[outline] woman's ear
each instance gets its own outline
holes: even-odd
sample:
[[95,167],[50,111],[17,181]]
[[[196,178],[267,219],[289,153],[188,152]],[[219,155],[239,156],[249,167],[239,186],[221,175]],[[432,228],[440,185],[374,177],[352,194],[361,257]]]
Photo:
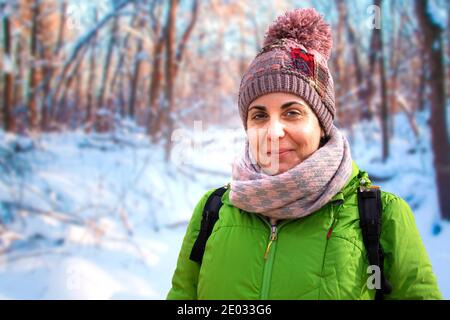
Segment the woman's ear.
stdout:
[[322,140],[325,136],[325,133],[321,127],[321,138]]

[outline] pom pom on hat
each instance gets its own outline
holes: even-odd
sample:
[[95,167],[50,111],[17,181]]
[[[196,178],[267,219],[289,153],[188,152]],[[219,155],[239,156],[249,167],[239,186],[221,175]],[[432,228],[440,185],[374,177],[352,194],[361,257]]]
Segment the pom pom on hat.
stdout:
[[269,27],[264,40],[264,46],[269,45],[277,40],[285,38],[293,40],[303,45],[308,50],[314,50],[320,53],[328,60],[330,56],[333,43],[332,38],[330,25],[325,22],[320,14],[314,8],[306,8],[304,9],[298,9],[288,12],[281,16]]

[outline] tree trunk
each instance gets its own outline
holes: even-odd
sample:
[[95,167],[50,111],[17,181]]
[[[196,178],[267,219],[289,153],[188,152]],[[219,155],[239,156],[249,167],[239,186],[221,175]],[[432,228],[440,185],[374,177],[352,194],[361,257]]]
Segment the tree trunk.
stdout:
[[365,119],[368,113],[367,110],[369,104],[367,90],[367,83],[364,78],[364,72],[363,67],[361,63],[361,59],[359,49],[359,45],[357,44],[355,31],[350,21],[349,22],[347,18],[348,23],[347,28],[349,42],[351,46],[352,50],[352,54],[353,62],[355,69],[355,77],[357,89],[358,101],[362,107],[358,108],[360,111],[359,119]]
[[[382,30],[383,30],[383,22],[381,19],[380,24],[380,28],[375,28],[373,31],[373,41],[374,47],[371,53],[370,60],[371,58],[371,71],[369,77],[371,78],[375,75],[375,68],[378,63],[380,75],[381,112],[382,138],[382,161],[385,162],[389,156],[389,110],[387,92],[387,84],[385,66],[385,60]],[[371,84],[370,95],[372,97],[375,90],[374,82],[372,78],[370,81]],[[375,0],[375,4],[381,11],[382,5],[382,0]]]
[[181,40],[175,53],[176,29],[176,16],[178,1],[176,0],[171,0],[167,26],[166,49],[166,61],[165,70],[166,80],[165,101],[166,107],[162,114],[163,115],[163,119],[162,123],[166,125],[165,136],[166,140],[165,151],[165,157],[167,161],[170,159],[172,144],[171,137],[174,125],[173,116],[174,118],[174,93],[177,74],[183,58],[186,45],[192,32],[197,19],[199,9],[197,0],[193,0],[193,4],[191,12],[191,19],[181,38]]
[[[382,139],[382,159],[385,163],[389,155],[389,115],[390,117],[389,110],[387,91],[388,91],[387,84],[387,79],[385,67],[385,60],[383,40],[382,31],[382,27],[378,30],[379,34],[379,51],[378,55],[380,71],[381,85],[381,105]],[[374,3],[379,2],[380,9],[383,1],[379,0]]]
[[421,65],[419,84],[418,93],[418,97],[417,101],[419,105],[417,106],[416,110],[422,111],[425,110],[426,98],[426,92],[428,77],[428,70],[427,66],[428,64],[427,60],[427,56],[425,52],[425,48],[421,48],[423,59],[424,60]]
[[107,48],[107,53],[103,67],[103,70],[101,84],[97,101],[97,108],[103,108],[104,97],[109,77],[109,73],[111,60],[114,47],[116,40],[116,36],[118,25],[118,19],[116,16],[113,20],[111,30],[110,36]]
[[126,101],[124,91],[124,80],[125,76],[124,73],[120,73],[118,83],[119,81],[118,87],[119,85],[119,91],[118,96],[120,108],[120,111],[121,117],[125,117],[126,115]]
[[158,117],[158,100],[162,79],[162,73],[161,69],[162,59],[162,53],[164,46],[164,39],[166,31],[165,28],[161,28],[161,24],[159,19],[154,12],[156,5],[156,1],[153,1],[151,5],[150,12],[153,33],[156,39],[153,51],[153,56],[152,71],[149,90],[149,106],[147,122],[147,132],[154,143],[156,140],[156,135],[158,131],[156,118]]
[[150,96],[150,102],[149,104],[150,108],[147,131],[148,131],[154,142],[156,140],[156,136],[160,129],[160,124],[157,120],[160,116],[161,110],[158,110],[159,104],[159,99],[158,99],[160,91],[163,76],[161,68],[162,62],[162,58],[164,46],[164,37],[165,31],[163,30],[161,35],[155,45],[153,55],[153,64],[152,73],[149,92]]
[[171,146],[172,148],[171,134],[173,126],[172,116],[174,101],[174,91],[176,67],[175,62],[175,52],[174,48],[175,44],[176,22],[176,13],[178,4],[178,0],[170,0],[170,7],[168,16],[166,40],[166,53],[165,74],[166,82],[164,107],[161,114],[163,116],[161,121],[165,126],[165,136],[166,140],[165,149],[165,157],[166,161],[170,160]]
[[[124,72],[123,68],[125,60],[125,58],[127,55],[128,50],[129,46],[128,44],[130,39],[130,33],[128,33],[125,37],[120,47],[121,49],[119,53],[119,59],[112,77],[110,89],[110,90],[113,95],[116,91],[117,92],[116,88],[122,75]],[[122,111],[125,111],[125,106],[121,105],[120,108],[121,115],[124,117],[125,113],[122,114]],[[136,16],[133,16],[133,21],[134,21]],[[107,105],[111,108],[113,106]]]
[[[131,85],[131,92],[129,102],[129,116],[134,119],[135,116],[135,111],[136,95],[139,83],[139,79],[141,71],[142,60],[143,40],[139,37],[137,45],[137,51],[134,57],[134,67]],[[139,21],[138,26],[139,30],[144,30],[145,26],[145,19],[138,13]],[[136,4],[136,11],[139,11],[139,4]]]
[[[369,57],[369,74],[367,78],[368,84],[368,103],[363,115],[363,118],[372,119],[372,112],[371,107],[373,103],[374,94],[376,91],[375,81],[376,73],[376,68],[378,65],[380,78],[381,112],[382,138],[382,161],[385,162],[389,155],[389,117],[386,76],[385,67],[385,61],[383,48],[382,27],[382,21],[381,19],[379,28],[375,27],[372,33],[371,43]],[[382,0],[375,0],[374,5],[381,10],[382,4]]]
[[12,65],[13,61],[11,53],[11,37],[10,22],[9,17],[5,14],[3,17],[3,29],[4,60],[8,59],[8,66],[4,67],[3,74],[4,81],[3,100],[3,117],[4,127],[5,131],[10,132],[15,132],[15,120],[13,114],[13,91],[14,71]]
[[[163,31],[165,35],[166,53],[165,76],[166,81],[164,93],[165,99],[157,112],[155,121],[151,121],[152,125],[151,131],[154,141],[156,136],[161,130],[162,126],[165,126],[166,150],[166,159],[170,158],[171,143],[170,138],[173,127],[173,118],[174,92],[175,81],[180,66],[184,56],[185,48],[197,20],[199,8],[198,4],[198,0],[193,0],[191,15],[191,19],[183,34],[175,53],[176,14],[178,2],[171,0],[170,5],[168,19]],[[160,80],[157,80],[160,75],[158,69],[158,65],[159,54],[156,52],[154,63],[153,76],[151,86],[151,105],[156,107],[157,103],[159,84]],[[163,49],[156,45],[155,52]],[[152,111],[150,116],[154,116],[155,113]]]
[[447,40],[446,42],[447,44],[447,58],[446,62],[447,68],[446,67],[447,73],[447,78],[446,76],[447,81],[446,86],[447,84],[447,98],[450,93],[450,39],[450,3],[448,0],[447,2],[447,21],[446,36],[445,36]]
[[405,21],[404,16],[400,15],[400,25],[401,26],[397,27],[396,18],[398,15],[396,12],[396,1],[392,0],[390,10],[392,17],[392,29],[391,36],[392,36],[390,41],[393,45],[390,56],[389,62],[392,73],[388,76],[389,80],[389,104],[392,116],[389,119],[389,136],[392,137],[394,133],[394,122],[395,116],[398,110],[396,95],[397,94],[398,78],[399,68],[398,57],[400,53],[400,41],[401,39],[400,34],[400,30],[402,30]]
[[450,146],[447,129],[446,120],[447,119],[446,110],[445,77],[444,53],[443,42],[441,36],[444,30],[438,23],[433,20],[428,11],[428,0],[416,0],[415,7],[420,26],[424,34],[423,43],[428,59],[430,71],[430,78],[429,82],[431,97],[431,114],[430,123],[432,135],[432,145],[434,156],[434,163],[436,171],[436,181],[441,215],[443,219],[450,220],[450,202],[448,198],[450,191]]
[[28,115],[28,119],[29,129],[32,131],[36,131],[38,128],[38,116],[36,98],[36,88],[38,80],[38,72],[36,64],[37,50],[37,45],[38,25],[38,21],[40,13],[40,1],[34,1],[31,7],[32,11],[32,20],[30,46],[30,55],[31,61],[28,84],[27,103]]
[[70,108],[67,104],[67,99],[68,91],[72,90],[72,85],[73,81],[78,75],[80,67],[82,63],[84,54],[87,50],[87,47],[85,47],[82,53],[78,58],[74,66],[73,70],[67,78],[66,78],[63,92],[62,92],[60,101],[58,104],[58,112],[55,114],[57,123],[63,122],[64,123],[69,119],[68,114]]
[[63,0],[60,5],[59,16],[59,23],[57,41],[52,53],[50,54],[44,54],[41,58],[46,60],[46,66],[43,70],[44,79],[43,90],[42,104],[41,115],[41,127],[44,131],[48,129],[50,124],[50,107],[51,101],[50,97],[51,83],[55,70],[55,68],[53,64],[52,57],[57,57],[63,44],[65,31],[67,2]]
[[50,86],[54,68],[51,61],[52,55],[45,49],[41,49],[41,61],[45,61],[45,65],[42,69],[42,76],[44,80],[43,87],[42,105],[41,112],[41,128],[44,132],[49,129],[49,116],[48,97],[50,92],[51,86]]
[[345,25],[347,25],[345,0],[336,0],[336,4],[338,9],[339,19],[337,29],[337,38],[335,59],[336,79],[335,83],[336,99],[336,105],[338,112],[337,119],[345,126],[343,127],[348,127],[349,123],[347,123],[346,115],[348,115],[348,112],[342,110],[342,108],[339,108],[340,102],[342,98],[348,90],[347,82],[345,78],[346,70],[344,55],[344,51],[345,45],[344,46]]
[[84,63],[83,62],[81,68],[79,68],[75,79],[76,83],[75,88],[74,107],[69,109],[72,111],[69,120],[69,128],[73,129],[78,127],[80,123],[83,119],[82,120],[80,116],[82,113],[84,108],[83,107],[83,99],[82,88]]
[[[94,104],[93,106],[94,100],[95,90],[96,70],[97,66],[96,59],[97,35],[94,35],[91,40],[91,45],[89,73],[87,92],[87,101],[85,123],[85,131],[90,132],[93,126],[94,116]],[[97,23],[98,17],[96,8],[94,7],[93,15],[95,23]]]
[[[103,112],[107,107],[104,102],[105,98],[105,93],[107,90],[109,82],[109,72],[111,65],[112,54],[116,43],[117,37],[117,31],[119,24],[119,17],[115,16],[112,23],[109,41],[108,43],[106,57],[105,62],[103,66],[103,70],[101,83],[96,106],[97,110],[103,110],[101,116],[97,113],[94,115],[95,119],[95,130],[99,132],[104,132],[109,130],[111,123],[109,123],[109,114]],[[107,94],[111,94],[108,91]]]
[[[23,46],[21,37],[17,37],[17,43],[15,53],[14,55],[15,59],[14,66],[15,64],[15,79],[13,87],[13,95],[12,104],[13,108],[23,105],[23,86],[21,85],[21,81],[17,81],[20,79],[23,79],[23,66],[22,68],[23,62]],[[19,130],[18,125],[18,120],[16,116],[14,118],[15,122],[16,130]]]
[[142,40],[138,40],[137,49],[137,53],[135,57],[134,68],[131,86],[131,91],[129,103],[129,116],[132,118],[136,117],[135,116],[135,111],[136,95],[139,83],[140,71],[142,62],[141,60],[141,56],[142,56],[141,52],[143,48],[143,44]]
[[[376,90],[374,78],[376,73],[375,72],[376,67],[379,60],[377,56],[380,51],[380,29],[374,28],[372,33],[369,50],[369,73],[366,79],[367,97],[366,95],[367,103],[363,106],[363,110],[361,115],[363,119],[371,120],[373,117],[373,109],[372,105],[373,101],[374,93]],[[381,0],[376,0],[374,5],[379,7]]]
[[189,23],[184,33],[183,34],[177,49],[175,60],[174,71],[173,70],[175,77],[178,73],[179,67],[180,66],[184,56],[186,46],[192,33],[192,32],[197,21],[199,8],[198,4],[198,0],[193,0],[193,3],[191,13],[191,18]]

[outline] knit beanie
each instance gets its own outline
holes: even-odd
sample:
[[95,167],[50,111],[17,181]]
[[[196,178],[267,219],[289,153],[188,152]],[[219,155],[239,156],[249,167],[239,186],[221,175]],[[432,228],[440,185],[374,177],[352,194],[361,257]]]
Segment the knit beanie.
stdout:
[[327,65],[327,61],[330,57],[332,46],[331,26],[325,23],[321,15],[314,8],[305,8],[288,12],[278,18],[267,30],[262,48],[243,75],[240,86],[238,100],[239,113],[246,130],[248,109],[252,101],[265,94],[275,92],[284,92],[298,95],[307,102],[317,117],[326,135],[330,134],[335,113],[335,104],[333,80]]

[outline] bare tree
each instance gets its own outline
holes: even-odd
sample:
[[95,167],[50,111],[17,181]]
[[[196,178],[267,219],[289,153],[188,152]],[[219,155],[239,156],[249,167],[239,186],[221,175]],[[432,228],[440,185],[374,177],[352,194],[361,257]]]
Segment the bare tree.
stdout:
[[431,114],[430,123],[432,135],[432,145],[434,156],[434,163],[436,171],[436,179],[440,209],[442,218],[450,220],[450,201],[447,200],[450,193],[450,146],[447,129],[446,118],[445,70],[444,59],[444,49],[442,35],[444,28],[435,21],[428,10],[428,0],[415,0],[415,6],[416,12],[420,26],[424,34],[423,41],[424,50],[428,57],[428,66],[430,70],[430,78],[428,83],[430,90]]
[[104,98],[106,89],[109,82],[109,76],[112,57],[113,51],[116,43],[117,35],[117,31],[119,22],[119,18],[116,14],[113,19],[111,27],[110,35],[106,51],[106,56],[104,61],[103,68],[101,83],[97,100],[97,108],[104,108]]
[[336,73],[335,77],[337,81],[335,81],[336,99],[337,103],[338,117],[339,121],[345,125],[343,126],[349,127],[345,117],[349,112],[342,112],[343,108],[339,108],[339,102],[348,90],[348,83],[345,79],[346,70],[345,59],[345,54],[344,50],[345,46],[345,38],[344,40],[345,32],[345,27],[347,24],[347,10],[346,5],[344,0],[336,0],[338,11],[339,18],[338,23],[336,35],[337,40],[335,53],[333,56]]
[[[382,135],[382,160],[385,162],[389,156],[389,109],[387,91],[388,93],[387,82],[387,78],[385,64],[385,60],[383,38],[382,29],[383,23],[381,19],[380,24],[380,28],[376,31],[378,35],[378,60],[380,71],[380,75],[381,81],[380,85],[381,89],[381,113]],[[382,4],[382,0],[375,0],[375,4],[381,9]]]
[[181,39],[176,52],[174,70],[175,75],[177,75],[180,66],[184,57],[185,49],[186,47],[193,30],[198,18],[199,7],[198,0],[193,0],[192,5],[191,14],[191,18],[185,30],[182,35]]
[[165,75],[166,81],[165,96],[162,113],[160,110],[160,123],[163,122],[166,126],[166,148],[165,152],[166,156],[166,161],[170,159],[171,142],[170,136],[173,126],[172,114],[174,103],[174,89],[176,73],[176,66],[174,58],[175,56],[174,47],[175,43],[176,21],[176,16],[178,1],[176,0],[170,0],[170,6],[166,30],[166,52]]
[[3,27],[3,35],[4,57],[4,64],[5,62],[9,65],[3,67],[3,118],[5,132],[6,131],[14,132],[15,128],[15,123],[13,115],[13,90],[14,74],[12,66],[13,60],[11,53],[11,35],[10,20],[8,14],[4,11],[6,11],[6,3],[2,2],[0,5],[0,12],[2,12],[3,17],[2,21]]
[[[89,65],[89,72],[87,92],[87,101],[85,123],[85,129],[88,133],[92,129],[94,118],[94,96],[95,90],[96,68],[97,64],[96,60],[97,52],[97,37],[95,34],[90,41],[91,43]],[[93,11],[93,18],[95,23],[97,23],[98,19],[97,9],[94,6]]]
[[165,36],[166,32],[164,27],[162,27],[159,18],[155,16],[156,0],[153,0],[150,12],[151,17],[153,34],[156,36],[152,57],[153,61],[152,66],[152,72],[149,91],[149,118],[147,121],[147,131],[155,142],[156,138],[156,135],[159,129],[157,122],[158,110],[158,99],[163,76],[161,68],[162,62],[162,58],[165,40]]
[[167,24],[166,49],[166,57],[165,74],[166,78],[165,99],[166,108],[160,114],[164,116],[162,123],[166,124],[166,145],[165,150],[166,160],[170,159],[170,154],[172,145],[171,136],[174,124],[173,121],[174,104],[175,100],[174,92],[175,88],[175,83],[179,68],[184,56],[185,49],[190,36],[197,20],[199,7],[198,6],[198,0],[193,0],[191,12],[191,19],[182,35],[176,51],[175,50],[176,40],[175,36],[176,30],[176,22],[177,0],[171,0]]
[[[376,90],[376,68],[378,67],[379,71],[380,83],[381,105],[380,104],[382,132],[382,160],[385,162],[389,155],[389,140],[388,123],[389,113],[388,109],[387,88],[385,66],[383,47],[382,28],[382,18],[379,27],[377,25],[373,29],[369,52],[369,76],[367,76],[367,98],[368,102],[363,114],[362,115],[363,118],[372,119],[372,106]],[[381,10],[382,0],[375,0],[374,5]]]
[[80,41],[77,42],[69,55],[63,64],[62,70],[56,78],[56,88],[52,92],[50,99],[51,99],[51,112],[52,118],[55,113],[57,108],[56,103],[61,92],[64,81],[68,74],[70,70],[73,70],[73,64],[77,62],[80,54],[84,54],[86,52],[85,47],[90,44],[91,39],[96,36],[99,31],[112,19],[116,18],[120,13],[120,11],[128,5],[132,0],[122,0],[116,4],[111,12],[105,16],[92,28],[84,35],[80,36]]
[[358,43],[357,35],[352,23],[348,18],[347,10],[345,12],[345,16],[344,20],[348,21],[347,26],[348,42],[351,48],[352,52],[351,56],[354,67],[354,75],[355,84],[356,88],[357,100],[361,108],[357,108],[362,110],[358,118],[363,119],[368,117],[370,118],[369,100],[367,86],[368,85],[364,75],[365,71],[363,67],[361,54],[360,50],[360,46]]
[[171,0],[166,24],[164,28],[165,34],[165,43],[166,55],[164,72],[165,78],[164,101],[159,107],[154,130],[157,135],[164,127],[164,136],[166,139],[165,151],[166,159],[170,159],[170,153],[172,144],[171,139],[171,135],[173,128],[173,118],[175,95],[176,78],[185,53],[185,49],[196,22],[199,9],[198,0],[193,0],[191,12],[191,18],[186,28],[182,34],[181,39],[177,45],[176,40],[176,23],[178,4],[178,0]]
[[[143,40],[140,36],[137,41],[137,50],[134,59],[134,65],[132,78],[131,85],[131,92],[129,102],[129,107],[128,109],[130,117],[134,118],[135,114],[136,95],[139,84],[139,79],[141,71],[142,60],[143,46]],[[139,30],[144,30],[145,24],[145,20],[142,14],[138,14],[138,26]],[[135,9],[138,13],[140,9],[139,3],[135,3]]]
[[[120,108],[120,113],[122,117],[125,117],[127,113],[126,110],[126,106],[129,105],[125,102],[124,93],[124,85],[123,85],[125,70],[125,66],[127,54],[129,50],[129,45],[131,36],[131,32],[128,31],[120,44],[118,45],[119,49],[119,55],[115,70],[113,74],[110,87],[112,92],[118,97]],[[133,28],[135,27],[134,22],[138,20],[137,18],[138,10],[134,10],[132,18],[133,23],[132,24]],[[108,105],[109,109],[113,109],[112,106]],[[108,100],[111,101],[111,99]]]
[[55,119],[59,122],[63,122],[68,119],[68,115],[67,115],[69,107],[68,108],[67,98],[72,88],[72,84],[75,79],[79,74],[79,70],[82,64],[84,55],[88,51],[88,47],[84,47],[81,54],[78,57],[74,65],[72,70],[68,76],[64,81],[64,84],[60,100],[58,104],[57,113],[53,115],[54,119]]
[[36,89],[38,81],[38,73],[36,61],[37,55],[39,19],[41,0],[37,0],[35,1],[29,1],[31,2],[30,6],[32,14],[30,41],[30,62],[28,86],[27,102],[29,127],[32,131],[36,131],[38,128],[38,117],[36,95]]
[[41,59],[45,60],[47,62],[43,68],[43,79],[44,77],[43,90],[42,104],[41,113],[41,129],[46,131],[49,127],[50,121],[50,97],[51,83],[54,73],[56,69],[52,60],[52,57],[58,57],[58,56],[63,45],[64,37],[65,33],[67,4],[66,0],[62,0],[60,4],[59,14],[59,18],[58,33],[56,44],[53,48],[52,52],[49,51],[49,46],[42,51]]
[[[13,89],[13,96],[12,103],[13,109],[19,107],[23,105],[23,86],[21,85],[22,79],[23,66],[22,60],[23,48],[22,41],[21,37],[17,37],[17,41],[15,53],[15,59],[14,63],[15,67],[15,75]],[[13,118],[15,123],[16,129],[17,130],[19,129],[17,124],[18,120],[18,116],[16,113]]]

